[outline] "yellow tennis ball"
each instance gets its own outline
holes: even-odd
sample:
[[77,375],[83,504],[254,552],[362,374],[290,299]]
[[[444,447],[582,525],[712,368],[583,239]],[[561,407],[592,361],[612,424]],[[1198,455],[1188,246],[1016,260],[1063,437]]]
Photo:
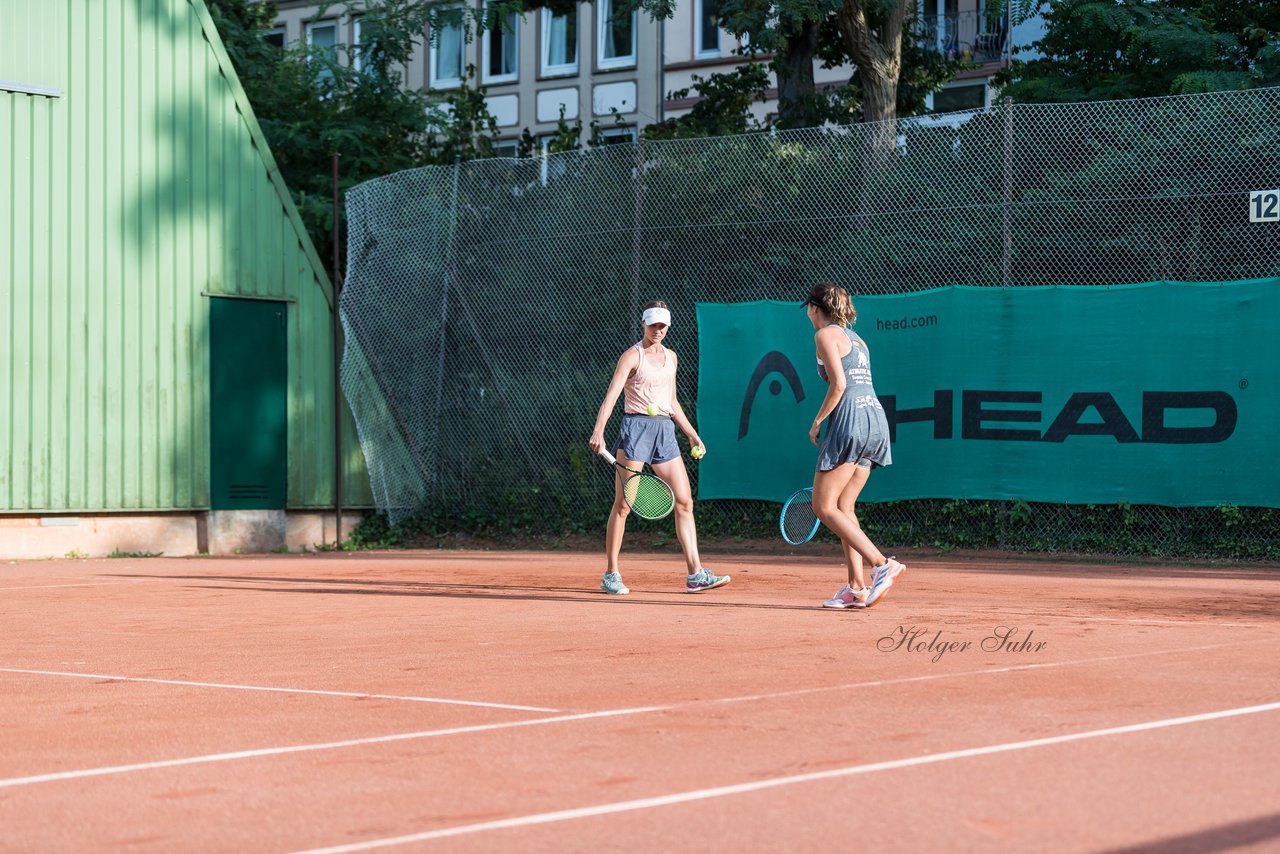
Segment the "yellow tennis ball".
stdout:
[[692,457],[696,459],[700,459],[706,454],[705,448],[699,445],[692,448],[690,452]]
[[646,411],[647,415],[652,416],[656,416],[659,411],[657,405],[653,403],[651,403],[646,406]]

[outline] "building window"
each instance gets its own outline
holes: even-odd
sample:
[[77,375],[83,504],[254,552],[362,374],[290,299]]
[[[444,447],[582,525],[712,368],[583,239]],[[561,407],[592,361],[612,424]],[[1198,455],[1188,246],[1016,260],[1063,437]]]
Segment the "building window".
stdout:
[[636,140],[636,129],[633,127],[613,127],[600,130],[597,135],[597,145],[608,145],[626,143],[634,143]]
[[547,76],[571,75],[578,73],[577,32],[577,18],[578,14],[576,6],[573,11],[565,15],[553,15],[549,9],[543,8],[542,13],[542,73]]
[[945,88],[933,94],[932,112],[940,113],[986,108],[986,86],[982,84]]
[[517,14],[512,13],[496,18],[489,29],[484,33],[483,58],[485,72],[484,79],[486,83],[497,83],[514,82],[518,77],[518,34],[519,18]]
[[452,88],[461,85],[463,74],[463,60],[464,38],[458,8],[439,10],[435,16],[430,35],[429,68],[429,86],[433,88]]
[[695,0],[695,54],[697,58],[711,58],[720,57],[718,0]]
[[519,140],[513,139],[505,139],[497,141],[493,145],[493,156],[504,158],[518,158],[520,145]]
[[363,42],[362,33],[362,18],[357,18],[353,21],[352,28],[352,43],[349,57],[353,68],[358,72],[364,70]]
[[615,15],[613,0],[597,0],[596,7],[598,19],[597,31],[598,53],[598,68],[605,69],[635,66],[636,57],[637,12]]
[[333,22],[319,22],[306,24],[306,37],[313,61],[322,66],[317,76],[317,81],[332,82],[335,76],[330,66],[336,62],[337,54],[337,24]]
[[280,26],[262,33],[262,39],[267,43],[279,48],[283,49],[286,42],[286,31],[284,27]]
[[309,23],[306,28],[307,42],[310,47],[323,53],[327,58],[332,59],[336,57],[337,32],[337,25],[332,22],[323,22],[319,23]]

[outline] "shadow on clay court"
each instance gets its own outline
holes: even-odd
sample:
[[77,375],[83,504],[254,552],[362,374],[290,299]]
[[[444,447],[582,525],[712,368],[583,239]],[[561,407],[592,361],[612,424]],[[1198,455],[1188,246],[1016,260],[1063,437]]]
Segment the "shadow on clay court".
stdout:
[[[910,565],[915,561],[933,571],[961,571],[997,575],[1023,575],[1037,577],[1095,579],[1110,577],[1280,581],[1280,564],[1243,562],[1199,562],[1193,557],[1159,559],[1155,558],[1044,553],[984,553],[923,551],[916,555],[909,549],[901,552],[898,557]],[[842,562],[842,555],[834,544],[820,543],[763,552],[721,550],[703,544],[702,551],[747,567],[763,566],[784,567],[789,563]],[[399,562],[440,556],[438,550],[391,550],[387,551],[333,552],[281,555],[263,554],[250,556],[256,561],[278,561],[289,564],[305,561]],[[487,563],[509,557],[512,551],[494,550],[448,550],[448,561]],[[679,552],[646,553],[641,551],[629,557],[679,560]],[[198,560],[226,562],[244,560],[243,554],[222,556],[200,556]],[[556,555],[557,550],[535,550],[538,556]],[[561,552],[572,557],[582,552]]]
[[[214,589],[282,593],[337,595],[374,595],[510,601],[533,601],[624,604],[677,607],[743,608],[756,609],[814,611],[813,603],[799,604],[730,602],[714,598],[715,594],[693,596],[678,590],[647,591],[634,589],[631,596],[606,596],[595,588],[561,587],[542,587],[490,584],[451,584],[447,583],[295,578],[264,576],[111,574],[123,578],[208,582],[198,585],[201,589]],[[670,597],[658,600],[639,598],[635,594]],[[280,586],[260,586],[266,584],[284,585]]]
[[[795,603],[726,601],[726,596],[734,596],[733,588],[693,596],[678,589],[678,581],[665,589],[647,590],[633,587],[631,596],[604,596],[596,586],[578,587],[299,577],[265,575],[112,573],[106,577],[201,582],[203,588],[280,593],[284,592],[332,595],[375,595],[431,597],[442,599],[468,599],[626,604],[651,606],[813,611],[823,609],[810,599]],[[1141,592],[1118,595],[1106,592],[1101,585],[1107,580],[1106,575],[1096,574],[1085,603],[1094,615],[1196,620],[1226,618],[1280,619],[1280,608],[1270,591],[1215,593],[1191,590],[1155,598]],[[1037,600],[1053,614],[1082,602],[1078,587],[1064,595],[1060,585],[1063,575],[1053,572],[1041,574],[1046,586],[1045,594]],[[1261,574],[1250,578],[1280,579],[1280,574]],[[1008,600],[1000,602],[997,610],[1009,608]]]
[[1233,850],[1246,846],[1260,845],[1280,836],[1280,813],[1265,817],[1224,825],[1195,833],[1173,837],[1168,837],[1155,841],[1134,846],[1108,850],[1106,854],[1204,854]]

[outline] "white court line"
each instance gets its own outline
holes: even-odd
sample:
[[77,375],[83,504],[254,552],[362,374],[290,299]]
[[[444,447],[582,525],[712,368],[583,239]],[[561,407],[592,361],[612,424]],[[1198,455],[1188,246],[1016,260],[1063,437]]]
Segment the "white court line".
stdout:
[[1272,703],[1023,741],[950,751],[931,755],[879,762],[678,793],[674,794],[522,816],[331,847],[308,850],[299,854],[343,854],[488,831],[524,827],[641,810],[760,791],[779,787],[939,763],[1117,735],[1122,735],[1246,715],[1280,710],[1280,702]]
[[218,683],[68,672],[0,667],[0,673],[10,673],[143,683],[235,690],[374,699],[381,699],[509,710],[555,713],[561,710],[550,708],[442,698],[337,691],[327,690]]
[[673,704],[564,715],[521,721],[407,733],[281,748],[267,748],[229,753],[194,756],[179,759],[38,775],[20,778],[0,779],[0,788],[204,763],[350,747],[406,740],[490,731],[529,726],[677,710],[712,703],[731,703],[781,698],[821,692],[885,686],[948,678],[962,678],[1030,669],[1092,664],[1101,661],[1198,651],[1241,644],[1220,644],[1211,646],[1156,651],[1093,659],[1083,659],[959,672],[925,675],[738,697],[685,701]]
[[521,721],[461,727],[446,729],[404,733],[325,743],[259,749],[126,765],[54,773],[18,778],[0,779],[0,788],[5,788],[49,782],[102,776],[171,767],[324,750],[504,729],[550,723],[568,722],[657,711],[665,707],[641,708],[610,710]]

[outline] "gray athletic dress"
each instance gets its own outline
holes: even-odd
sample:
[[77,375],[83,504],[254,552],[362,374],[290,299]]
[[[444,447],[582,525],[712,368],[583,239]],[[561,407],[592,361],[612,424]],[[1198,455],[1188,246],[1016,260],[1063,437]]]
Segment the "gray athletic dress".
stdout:
[[[826,436],[821,446],[817,466],[819,471],[827,471],[850,462],[866,467],[886,466],[891,464],[889,430],[885,413],[873,389],[868,348],[859,335],[845,328],[852,348],[843,358],[841,367],[847,380],[844,394],[827,420]],[[829,380],[825,366],[819,360],[818,373],[824,381]]]

